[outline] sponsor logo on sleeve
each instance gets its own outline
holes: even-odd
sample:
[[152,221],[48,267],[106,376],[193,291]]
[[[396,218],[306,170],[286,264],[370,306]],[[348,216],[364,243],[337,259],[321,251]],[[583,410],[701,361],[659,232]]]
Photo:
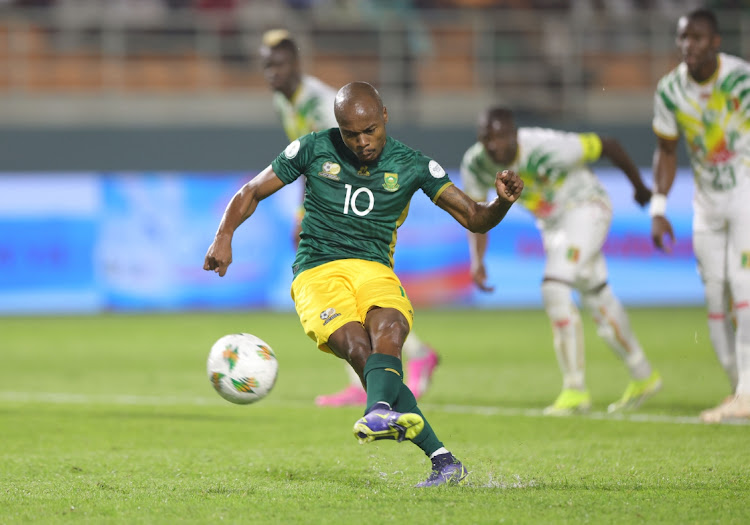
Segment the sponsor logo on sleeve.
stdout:
[[430,160],[428,166],[429,172],[434,178],[439,179],[445,176],[446,174],[445,170],[434,160]]
[[300,147],[300,140],[295,140],[288,145],[284,150],[284,154],[287,159],[292,159],[296,156],[299,151]]

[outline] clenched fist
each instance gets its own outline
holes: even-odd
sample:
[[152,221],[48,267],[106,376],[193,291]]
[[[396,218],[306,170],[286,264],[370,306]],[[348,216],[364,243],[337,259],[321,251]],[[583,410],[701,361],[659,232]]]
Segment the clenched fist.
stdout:
[[520,196],[524,186],[522,179],[512,170],[506,170],[497,173],[495,184],[497,194],[501,199],[511,203],[516,202]]

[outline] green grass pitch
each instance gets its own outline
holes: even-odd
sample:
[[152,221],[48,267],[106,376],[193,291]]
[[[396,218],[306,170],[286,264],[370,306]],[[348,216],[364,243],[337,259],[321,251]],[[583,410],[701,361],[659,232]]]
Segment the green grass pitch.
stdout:
[[[585,417],[553,418],[541,416],[541,409],[555,398],[561,386],[548,323],[541,311],[417,311],[416,333],[439,350],[442,360],[429,391],[419,404],[442,440],[472,471],[464,486],[433,489],[412,488],[428,474],[429,462],[411,443],[382,442],[359,446],[350,429],[362,411],[357,408],[317,408],[313,397],[345,386],[343,363],[318,351],[303,333],[294,313],[260,313],[113,315],[86,317],[0,317],[0,523],[405,523],[750,523],[750,424],[701,425],[697,420],[698,411],[718,403],[728,392],[728,385],[710,347],[703,309],[679,309],[630,309],[631,321],[655,367],[662,371],[664,390],[631,416],[608,417],[604,408],[621,394],[628,380],[624,367],[596,336],[592,323],[586,317],[587,377],[595,412]],[[235,407],[212,391],[204,369],[209,346],[221,335],[241,331],[255,333],[273,346],[280,363],[279,379],[270,397],[255,405]]]

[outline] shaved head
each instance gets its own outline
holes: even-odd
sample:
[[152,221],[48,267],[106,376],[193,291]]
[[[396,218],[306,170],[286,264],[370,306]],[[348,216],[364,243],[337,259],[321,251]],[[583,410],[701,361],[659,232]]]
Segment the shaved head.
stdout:
[[339,123],[344,119],[350,119],[357,115],[362,116],[366,114],[382,114],[384,108],[382,100],[377,90],[370,83],[359,81],[347,84],[340,89],[336,96],[334,104],[335,117]]
[[334,104],[335,117],[338,123],[342,138],[347,146],[363,163],[374,162],[379,156],[386,142],[385,126],[388,120],[387,111],[378,92],[371,84],[359,81],[350,83],[342,87],[337,93]]

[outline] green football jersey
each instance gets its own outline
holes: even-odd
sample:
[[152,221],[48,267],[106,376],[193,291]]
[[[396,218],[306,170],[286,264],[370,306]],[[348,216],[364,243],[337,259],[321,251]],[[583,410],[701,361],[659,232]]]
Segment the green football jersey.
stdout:
[[420,188],[434,202],[452,182],[438,163],[389,136],[378,160],[374,164],[363,165],[344,143],[337,127],[325,131],[308,134],[292,142],[272,163],[273,170],[285,184],[290,184],[300,176],[305,175],[304,215],[297,254],[293,266],[295,276],[300,272],[334,260],[349,259],[360,259],[379,262],[392,268],[398,227],[406,220],[412,195]]

